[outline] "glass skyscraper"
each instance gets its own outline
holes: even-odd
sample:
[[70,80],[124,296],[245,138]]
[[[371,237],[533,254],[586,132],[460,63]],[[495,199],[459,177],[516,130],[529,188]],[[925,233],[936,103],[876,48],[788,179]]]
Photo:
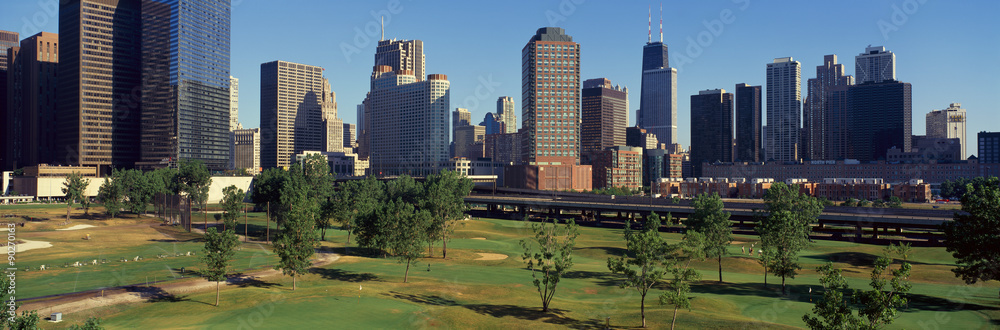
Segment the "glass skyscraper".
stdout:
[[662,42],[662,32],[661,41],[655,42],[650,40],[643,48],[643,62],[640,95],[640,108],[637,114],[637,125],[656,135],[660,143],[670,145],[677,142],[677,69],[669,67],[667,45]]
[[230,24],[231,4],[229,0],[143,0],[142,5],[142,125],[141,138],[142,150],[140,167],[158,167],[176,164],[177,159],[200,159],[212,170],[225,170],[229,159],[230,101]]

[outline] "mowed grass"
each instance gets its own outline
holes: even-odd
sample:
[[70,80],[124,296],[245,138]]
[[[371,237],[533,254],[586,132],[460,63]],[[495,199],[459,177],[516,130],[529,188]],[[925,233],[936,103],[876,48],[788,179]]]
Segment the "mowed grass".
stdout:
[[[410,269],[409,283],[402,283],[405,267],[394,259],[370,258],[346,243],[346,232],[329,229],[324,246],[334,248],[344,256],[339,261],[314,270],[299,280],[297,291],[292,291],[289,277],[271,277],[256,285],[223,289],[221,306],[214,307],[215,292],[205,291],[153,303],[109,306],[63,316],[69,324],[81,323],[89,316],[101,317],[109,328],[395,328],[597,328],[609,320],[613,328],[639,327],[639,296],[635,290],[618,288],[620,278],[607,272],[607,259],[625,253],[621,229],[582,227],[574,254],[574,266],[560,283],[549,313],[540,313],[540,300],[521,256],[520,240],[532,235],[522,221],[477,219],[463,222],[448,245],[448,259],[442,259],[440,244],[433,246],[433,257],[424,258]],[[803,328],[802,316],[813,307],[808,290],[821,288],[814,268],[830,260],[844,269],[852,288],[867,289],[872,262],[884,247],[832,241],[817,241],[802,253],[800,276],[787,280],[789,295],[780,295],[780,279],[768,275],[766,289],[762,269],[753,257],[743,256],[740,249],[758,241],[756,236],[738,236],[729,251],[734,255],[722,259],[723,283],[718,283],[718,261],[710,260],[695,263],[703,278],[693,285],[692,310],[679,310],[677,323],[680,328]],[[950,272],[954,259],[942,248],[914,248],[909,258],[913,263],[911,303],[890,328],[944,328],[987,329],[999,326],[1000,308],[996,283],[967,286]],[[184,233],[165,232],[183,242],[157,242],[155,236],[164,232],[147,227],[142,230],[123,225],[114,228],[135,239],[101,248],[94,244],[58,250],[59,246],[35,251],[54,261],[78,258],[74,253],[92,253],[104,249],[115,255],[137,250],[199,250],[202,243]],[[646,300],[647,325],[651,328],[669,328],[672,309],[657,304],[662,288],[654,288]],[[173,265],[138,266],[152,260],[147,255],[145,261],[96,266],[139,267],[130,271],[137,276]],[[249,219],[251,235],[265,226],[263,214],[251,213]],[[196,257],[176,257],[162,262],[177,264],[190,261],[190,268],[200,268]],[[483,252],[509,256],[502,260],[477,260]],[[82,276],[86,268],[66,270],[64,276]],[[681,234],[662,234],[670,242],[680,241]],[[74,238],[70,236],[60,243],[68,246]],[[19,279],[30,282],[31,271]],[[249,245],[241,252],[254,254]]]

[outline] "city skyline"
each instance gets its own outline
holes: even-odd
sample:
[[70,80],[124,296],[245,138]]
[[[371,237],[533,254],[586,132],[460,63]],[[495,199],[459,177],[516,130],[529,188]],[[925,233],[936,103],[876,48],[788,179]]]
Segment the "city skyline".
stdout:
[[[426,55],[439,72],[448,72],[453,85],[452,107],[468,107],[476,119],[494,110],[494,100],[502,95],[518,98],[520,65],[517,51],[523,44],[523,35],[544,26],[557,26],[571,32],[582,46],[581,79],[604,77],[628,87],[640,86],[641,48],[648,40],[647,9],[659,3],[630,3],[626,5],[569,1],[570,7],[560,3],[468,4],[457,2],[432,6],[404,1],[393,7],[386,3],[313,4],[309,12],[295,11],[294,7],[268,3],[237,2],[233,4],[232,75],[242,79],[241,121],[244,127],[259,127],[259,64],[279,59],[325,67],[333,89],[347,107],[362,102],[366,89],[362,81],[370,76],[370,59],[380,35],[378,16],[385,15],[385,39],[420,39],[432,46]],[[678,67],[678,104],[679,140],[685,147],[690,145],[690,108],[687,97],[700,90],[730,86],[738,82],[764,86],[763,64],[774,58],[792,56],[806,68],[801,80],[814,78],[809,69],[822,64],[823,55],[835,54],[845,59],[845,74],[856,75],[849,60],[869,46],[884,46],[896,54],[896,78],[913,84],[913,134],[923,134],[924,114],[951,103],[962,103],[970,117],[968,132],[995,130],[987,124],[995,121],[989,90],[999,84],[986,78],[1000,73],[1000,65],[989,61],[950,61],[947,54],[961,44],[963,53],[982,57],[1000,51],[996,36],[988,35],[997,28],[984,14],[1000,7],[999,3],[921,3],[916,11],[902,12],[903,1],[848,2],[837,6],[731,1],[679,5],[665,2],[663,13],[664,42],[671,48],[671,66]],[[58,33],[58,18],[47,13],[43,2],[9,3],[0,20],[11,24],[0,29],[18,31],[24,38],[40,31]],[[261,24],[257,22],[292,11],[301,18],[291,25]],[[424,17],[443,8],[454,20],[449,24],[428,24]],[[332,37],[318,43],[298,30],[316,30]],[[337,8],[337,13],[357,13],[334,20],[324,19],[324,8]],[[635,125],[634,111],[639,105],[639,92],[628,96],[631,105],[629,123]],[[790,42],[766,39],[767,34],[784,28]],[[943,26],[935,23],[962,14],[964,24]],[[282,47],[260,47],[260,40],[281,40]],[[490,34],[490,43],[469,43],[470,38]],[[925,70],[926,66],[946,62],[948,70]],[[594,18],[613,23],[611,28],[589,24]],[[359,123],[351,112],[341,116],[347,123]],[[976,150],[976,139],[968,138],[969,156]],[[500,33],[488,30],[502,23],[505,27]],[[776,15],[795,11],[798,15]],[[836,21],[838,29],[828,29]],[[867,10],[852,10],[862,5]]]

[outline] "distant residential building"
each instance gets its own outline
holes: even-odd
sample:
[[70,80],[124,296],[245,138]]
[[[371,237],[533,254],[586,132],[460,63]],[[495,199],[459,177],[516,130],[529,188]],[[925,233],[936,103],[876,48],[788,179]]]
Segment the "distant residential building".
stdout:
[[637,147],[618,146],[608,148],[594,154],[592,170],[594,189],[601,188],[622,187],[630,189],[638,189],[643,187],[642,159],[643,149]]
[[59,154],[55,148],[55,134],[60,128],[55,125],[56,108],[57,70],[59,59],[58,34],[41,32],[21,41],[21,46],[8,48],[9,61],[7,75],[7,112],[5,116],[6,122],[4,142],[9,153],[4,157],[11,163],[2,167],[14,169],[65,160],[56,158]]
[[766,159],[780,161],[798,161],[801,157],[799,150],[801,127],[801,64],[790,57],[774,59],[773,63],[767,64],[766,106],[767,110],[766,118],[768,130],[766,138]]
[[625,129],[627,125],[628,107],[628,92],[627,88],[611,84],[610,80],[603,78],[584,80],[582,92],[582,109],[581,142],[582,154],[585,163],[593,159],[593,155],[612,147],[626,145]]
[[260,128],[255,128],[251,129],[237,129],[232,132],[234,144],[234,169],[245,169],[249,173],[255,175],[261,171],[261,135]]
[[[19,33],[10,31],[0,30],[0,137],[7,141],[11,141],[7,133],[8,117],[7,103],[8,95],[8,49],[14,47],[19,47]],[[11,163],[8,159],[8,154],[9,143],[0,143],[0,171],[14,170]],[[1,194],[6,191],[0,191]]]
[[644,151],[642,169],[643,167],[643,184],[645,184],[665,178],[683,178],[683,173],[682,167],[684,155],[680,154],[676,154],[664,149],[648,149]]
[[872,82],[851,86],[848,91],[849,128],[850,140],[847,158],[865,161],[884,160],[888,150],[894,147],[905,152],[911,152],[912,135],[911,116],[912,111],[911,96],[911,84],[887,80],[880,83]]
[[733,94],[729,93],[722,89],[700,91],[698,95],[692,95],[690,99],[691,111],[691,160],[694,167],[694,176],[698,177],[702,176],[701,170],[703,162],[733,162]]
[[485,127],[477,125],[466,125],[460,127],[455,130],[455,136],[454,140],[455,148],[455,158],[466,158],[473,160],[483,157],[482,146],[476,148],[475,143],[483,143],[485,140]]
[[486,134],[484,142],[484,149],[485,157],[491,159],[495,162],[517,164],[521,162],[521,151],[520,137],[518,133],[506,133],[502,134]]
[[230,115],[229,122],[229,130],[232,131],[236,130],[239,123],[238,112],[239,114],[239,79],[232,76],[230,76],[230,89],[229,87],[230,95],[230,106],[229,111]]
[[855,57],[855,72],[857,84],[870,83],[881,83],[885,81],[896,81],[895,68],[895,55],[891,52],[887,51],[885,47],[881,46],[872,47],[868,46],[864,52]]
[[517,133],[517,120],[514,99],[508,96],[503,96],[498,98],[497,103],[497,112],[496,112],[504,126],[504,132],[497,132],[500,133]]
[[830,98],[834,93],[833,88],[839,86],[848,86],[853,84],[853,76],[845,75],[844,64],[837,64],[837,55],[824,55],[824,64],[816,67],[816,78],[808,79],[808,96],[803,108],[803,124],[805,133],[804,140],[805,140],[803,157],[812,160],[818,160],[837,159],[829,150],[830,145],[835,141],[828,141],[831,132],[841,128],[832,126],[841,124],[839,116],[844,115],[842,109],[827,110],[832,106],[841,104]]
[[669,67],[668,48],[666,44],[662,42],[662,32],[661,40],[655,43],[651,38],[643,48],[643,60],[640,97],[640,108],[637,112],[637,126],[657,136],[659,142],[669,145],[678,142],[677,137],[677,69]]
[[981,163],[993,164],[1000,163],[1000,132],[988,132],[982,131],[977,134],[978,142],[978,161]]
[[735,158],[740,161],[757,162],[762,158],[761,146],[762,142],[762,137],[761,86],[753,86],[743,83],[735,86],[735,105],[736,119],[735,124],[736,138],[736,143]]
[[294,155],[307,150],[321,151],[326,147],[324,139],[325,135],[322,107],[324,84],[323,67],[282,61],[274,61],[261,64],[260,120],[262,125],[261,130],[261,163],[264,168],[289,167]]
[[961,103],[951,103],[947,109],[939,110],[933,110],[926,115],[926,136],[929,138],[941,138],[946,139],[955,138],[959,139],[960,149],[961,149],[959,158],[964,159],[966,155],[967,134],[966,129],[966,110],[961,108]]

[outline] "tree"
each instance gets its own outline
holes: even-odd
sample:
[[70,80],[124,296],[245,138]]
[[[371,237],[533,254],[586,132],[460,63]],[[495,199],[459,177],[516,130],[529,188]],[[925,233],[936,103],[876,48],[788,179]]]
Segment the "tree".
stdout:
[[276,209],[280,202],[280,191],[288,177],[288,173],[284,170],[276,168],[269,168],[257,175],[254,180],[253,191],[251,195],[252,202],[259,206],[262,205],[267,205],[268,209],[268,216],[266,220],[265,240],[270,240],[269,234],[270,222],[276,219],[278,212],[271,212],[271,205],[274,204]]
[[423,247],[427,239],[426,232],[429,225],[430,215],[426,210],[418,210],[411,204],[398,199],[394,201],[390,201],[383,207],[378,209],[379,216],[388,219],[391,227],[390,232],[392,237],[389,243],[389,248],[400,263],[404,263],[406,267],[403,283],[407,282],[410,266],[423,256]]
[[996,176],[966,184],[965,193],[961,198],[962,212],[954,212],[953,221],[944,224],[946,250],[951,253],[957,260],[958,267],[952,270],[956,277],[961,277],[968,285],[981,281],[1000,280],[1000,181]]
[[858,207],[868,207],[873,203],[867,200],[863,199],[859,201],[858,202]]
[[235,254],[234,248],[239,244],[238,239],[234,231],[236,226],[234,226],[220,233],[215,227],[210,228],[206,231],[203,261],[206,263],[206,267],[205,274],[208,280],[217,282],[217,294],[215,306],[219,306],[221,281],[225,281],[228,273],[229,266]]
[[843,295],[849,288],[846,280],[842,275],[842,270],[834,268],[832,263],[828,263],[817,268],[817,272],[821,274],[820,282],[823,287],[823,296],[817,300],[813,309],[813,315],[803,315],[803,320],[807,325],[811,329],[847,330],[856,328],[860,320],[854,315],[850,300]]
[[[699,260],[704,258],[704,235],[698,232],[693,231],[685,234],[684,240],[676,246],[669,248],[673,251],[670,266],[670,271],[673,277],[668,283],[667,289],[659,298],[661,305],[670,305],[674,307],[671,325],[671,329],[674,328],[678,309],[683,308],[690,309],[691,306],[689,294],[691,290],[690,283],[700,279],[700,274],[689,266],[692,260]],[[681,261],[685,262],[681,266]]]
[[304,186],[309,192],[308,196],[315,200],[319,208],[318,213],[315,218],[316,226],[321,232],[321,240],[325,240],[325,234],[331,223],[331,219],[336,212],[334,189],[333,184],[334,179],[330,169],[328,161],[324,155],[314,154],[308,156],[300,162],[293,164],[288,173],[293,176],[302,176],[305,180],[306,185]]
[[875,208],[883,208],[887,206],[886,202],[884,200],[880,199],[877,199],[872,202],[872,207]]
[[763,250],[770,255],[766,257],[767,261],[766,270],[782,278],[782,293],[787,294],[785,283],[786,278],[794,278],[800,268],[797,262],[799,252],[808,245],[811,225],[822,211],[823,206],[817,199],[801,193],[797,186],[789,186],[779,182],[774,184],[765,194],[764,199],[769,213],[767,217],[763,217],[755,229],[760,235]]
[[443,258],[447,258],[447,244],[459,221],[463,219],[468,208],[464,199],[471,191],[473,184],[471,180],[454,171],[445,170],[439,173],[428,176],[424,186],[425,190],[422,207],[430,212],[432,219],[428,234],[429,241],[441,241]]
[[315,201],[307,196],[307,190],[300,188],[305,184],[302,178],[291,177],[280,191],[282,204],[289,205],[283,220],[280,224],[281,228],[273,245],[273,249],[280,259],[275,268],[282,270],[283,274],[291,276],[293,280],[293,292],[296,287],[296,276],[304,274],[310,265],[310,260],[318,244],[318,238],[315,231],[315,217],[318,211]]
[[722,283],[722,267],[721,262],[722,258],[728,254],[728,248],[733,240],[732,235],[732,223],[729,221],[730,213],[723,211],[724,205],[720,197],[716,194],[701,194],[694,199],[693,203],[694,211],[686,223],[687,229],[699,232],[705,235],[704,249],[707,257],[717,259],[718,263],[719,282]]
[[125,205],[127,209],[138,217],[141,214],[146,212],[147,205],[151,202],[155,192],[150,176],[145,175],[141,170],[133,169],[123,171],[121,177],[115,180],[121,180],[121,185],[126,198]]
[[73,172],[68,175],[61,192],[67,195],[65,197],[67,204],[66,224],[69,222],[69,216],[74,202],[79,201],[83,201],[87,198],[83,195],[91,180],[88,179],[83,179],[81,175],[77,172]]
[[232,228],[235,231],[240,212],[242,211],[245,195],[244,190],[237,188],[234,184],[223,189],[223,194],[222,205],[224,212],[222,216],[224,220],[224,230]]
[[205,224],[207,230],[207,209],[208,189],[211,184],[211,177],[206,165],[201,160],[193,159],[184,159],[180,161],[178,173],[175,177],[176,192],[185,194],[192,203],[201,203],[204,209],[205,215]]
[[610,271],[615,274],[622,274],[626,277],[619,286],[624,289],[633,288],[637,290],[640,296],[640,311],[642,322],[642,327],[646,327],[645,308],[645,299],[649,290],[654,286],[661,282],[668,272],[666,267],[670,253],[669,247],[659,233],[660,219],[656,212],[649,214],[641,231],[635,232],[629,225],[625,225],[624,237],[628,253],[624,256],[619,258],[609,258],[607,264]]
[[902,201],[899,197],[895,196],[891,196],[887,204],[887,207],[892,208],[902,208]]
[[[350,181],[343,184],[337,195],[338,202],[338,217],[339,221],[348,232],[347,243],[350,243],[351,234],[354,233],[361,235],[360,227],[362,221],[371,221],[370,217],[376,208],[378,204],[384,197],[385,192],[383,183],[373,176],[370,176],[365,179],[360,181]],[[359,240],[359,246],[364,247]]]
[[112,218],[118,215],[125,204],[123,200],[124,196],[123,182],[122,181],[123,171],[115,169],[113,170],[111,178],[106,178],[99,188],[98,197],[103,204],[104,205],[106,214]]
[[[864,329],[869,330],[880,329],[892,323],[898,314],[898,309],[906,304],[907,300],[904,296],[911,288],[908,278],[911,268],[909,262],[903,262],[899,269],[890,270],[891,278],[885,273],[892,261],[884,256],[877,259],[871,274],[870,291],[854,291],[850,302],[843,295],[848,289],[847,282],[841,274],[841,270],[833,268],[832,262],[820,267],[816,270],[823,275],[820,280],[824,287],[823,297],[817,301],[813,309],[814,316],[804,314],[803,319],[811,329]],[[857,314],[853,311],[857,305]]]
[[570,219],[564,226],[559,226],[556,220],[552,220],[551,224],[541,223],[532,225],[534,239],[522,239],[520,243],[525,252],[521,257],[527,264],[533,278],[533,283],[537,290],[542,301],[542,312],[547,312],[551,301],[555,294],[557,286],[563,274],[573,266],[572,250],[579,232],[574,220]]
[[857,199],[851,198],[849,198],[841,204],[841,206],[852,207],[857,207],[859,202]]
[[102,330],[105,328],[100,325],[101,321],[101,318],[88,317],[84,324],[80,325],[73,325],[68,329],[75,330]]

